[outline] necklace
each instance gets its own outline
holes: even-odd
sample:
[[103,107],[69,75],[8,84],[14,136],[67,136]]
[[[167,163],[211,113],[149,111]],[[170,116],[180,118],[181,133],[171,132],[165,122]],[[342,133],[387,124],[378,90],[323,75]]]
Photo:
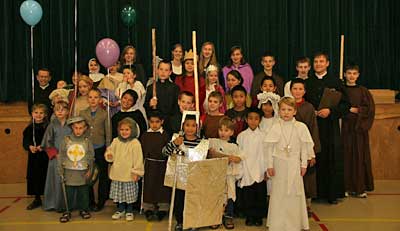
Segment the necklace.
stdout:
[[294,123],[292,121],[291,124],[292,122],[291,130],[289,135],[289,139],[286,138],[285,135],[282,125],[282,121],[279,121],[280,126],[282,135],[284,141],[284,145],[283,150],[286,154],[288,158],[289,156],[289,154],[291,150],[290,144],[292,139],[293,131],[294,127]]

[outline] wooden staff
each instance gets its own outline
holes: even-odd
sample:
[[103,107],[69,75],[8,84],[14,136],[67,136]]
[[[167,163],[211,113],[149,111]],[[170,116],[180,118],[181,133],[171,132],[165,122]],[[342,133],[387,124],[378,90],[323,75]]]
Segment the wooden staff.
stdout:
[[[152,52],[153,60],[152,58],[153,72],[153,86],[152,90],[153,98],[157,98],[156,87],[156,53],[156,32],[155,28],[152,28]],[[156,109],[156,106],[154,106],[153,109]]]
[[343,78],[343,69],[344,53],[344,35],[341,35],[341,39],[340,52],[340,72],[339,76],[342,81]]
[[199,112],[199,96],[198,75],[197,56],[197,52],[196,35],[196,31],[192,31],[192,37],[193,55],[194,55],[193,59],[194,65],[194,74],[195,92],[195,99],[196,111]]

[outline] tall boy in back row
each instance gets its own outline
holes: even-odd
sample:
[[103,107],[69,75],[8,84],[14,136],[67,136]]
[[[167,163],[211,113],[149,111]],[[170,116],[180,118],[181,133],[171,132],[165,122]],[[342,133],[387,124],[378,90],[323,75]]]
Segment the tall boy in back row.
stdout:
[[[314,73],[311,77],[306,80],[306,100],[312,104],[316,110],[317,120],[319,131],[321,149],[321,153],[316,158],[317,182],[317,190],[318,198],[326,200],[332,204],[338,204],[337,198],[344,198],[344,171],[343,148],[340,135],[339,119],[348,113],[350,107],[344,86],[338,77],[328,73],[328,68],[330,64],[328,55],[324,53],[317,53],[314,57],[313,63]],[[341,97],[340,101],[337,105],[330,108],[320,108],[320,104],[325,87],[333,91],[337,91],[341,93]]]

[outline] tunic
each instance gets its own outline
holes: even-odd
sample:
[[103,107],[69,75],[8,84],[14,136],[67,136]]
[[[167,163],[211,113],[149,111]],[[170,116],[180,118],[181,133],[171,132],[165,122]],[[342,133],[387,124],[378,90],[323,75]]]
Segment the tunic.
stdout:
[[167,159],[165,155],[162,154],[162,150],[165,145],[169,142],[169,138],[168,134],[164,131],[159,131],[155,132],[150,129],[143,134],[140,140],[142,146],[143,156],[145,160],[144,168],[145,168],[143,187],[143,202],[148,203],[169,203],[171,190],[169,187],[164,186],[164,179],[166,168]]
[[317,117],[321,148],[321,153],[316,156],[317,192],[319,198],[331,201],[344,197],[344,170],[343,147],[340,135],[339,119],[349,111],[349,105],[348,98],[343,85],[339,78],[328,74],[319,79],[315,74],[306,80],[306,95],[305,100],[309,102],[318,110],[324,89],[326,88],[335,89],[343,94],[339,103],[336,107],[330,108],[331,114],[326,118]]
[[[319,153],[321,149],[320,147],[319,134],[316,115],[315,116],[315,111],[314,107],[303,99],[303,101],[299,103],[296,103],[297,111],[295,117],[297,121],[302,122],[306,125],[312,137],[314,144],[314,150],[315,154]],[[317,198],[317,186],[316,177],[315,164],[313,167],[309,167],[306,173],[303,178],[304,182],[305,192],[307,198]],[[316,157],[314,156],[316,155],[308,157],[309,160]]]
[[347,86],[347,89],[350,101],[351,107],[359,107],[359,114],[349,113],[342,119],[342,137],[344,146],[345,174],[345,186],[346,191],[358,194],[364,193],[366,191],[374,191],[374,186],[371,163],[371,159],[369,141],[369,136],[368,132],[372,125],[375,113],[375,105],[372,97],[367,88],[360,86]]
[[242,111],[237,111],[232,108],[232,109],[227,110],[226,115],[232,119],[235,123],[235,129],[233,137],[236,138],[240,132],[241,132],[247,128],[247,122],[246,124],[245,119],[248,109],[246,108]]
[[210,115],[206,114],[204,118],[204,122],[202,119],[203,124],[202,125],[202,131],[205,138],[217,138],[219,137],[218,130],[219,122],[222,117],[224,117],[224,115]]
[[306,126],[302,123],[298,122],[294,119],[290,121],[284,121],[280,119],[275,123],[265,139],[265,145],[267,150],[267,159],[266,163],[269,168],[274,168],[276,175],[271,177],[272,187],[269,205],[267,224],[270,231],[279,230],[309,230],[309,225],[303,183],[300,171],[300,167],[306,168],[308,157],[312,155],[313,151],[313,142],[310,134]]
[[[48,157],[46,152],[44,151],[33,153],[31,153],[29,147],[30,145],[34,146],[33,137],[33,124],[29,124],[23,132],[23,145],[24,149],[28,151],[27,176],[26,174],[27,184],[27,195],[43,195],[45,186],[47,170],[48,162]],[[35,135],[36,145],[40,145],[46,129],[48,123],[35,123]]]

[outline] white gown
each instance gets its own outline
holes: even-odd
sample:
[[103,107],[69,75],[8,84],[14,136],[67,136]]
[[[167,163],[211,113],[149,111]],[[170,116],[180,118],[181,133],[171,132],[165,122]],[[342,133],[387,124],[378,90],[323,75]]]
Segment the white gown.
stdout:
[[274,168],[275,172],[275,176],[271,177],[272,185],[269,206],[267,224],[269,231],[291,231],[308,230],[309,226],[305,196],[303,183],[303,179],[300,172],[301,167],[307,168],[307,159],[313,152],[313,142],[310,134],[305,124],[299,122],[294,119],[290,121],[284,121],[280,118],[272,127],[265,139],[267,151],[267,162],[268,168]]

